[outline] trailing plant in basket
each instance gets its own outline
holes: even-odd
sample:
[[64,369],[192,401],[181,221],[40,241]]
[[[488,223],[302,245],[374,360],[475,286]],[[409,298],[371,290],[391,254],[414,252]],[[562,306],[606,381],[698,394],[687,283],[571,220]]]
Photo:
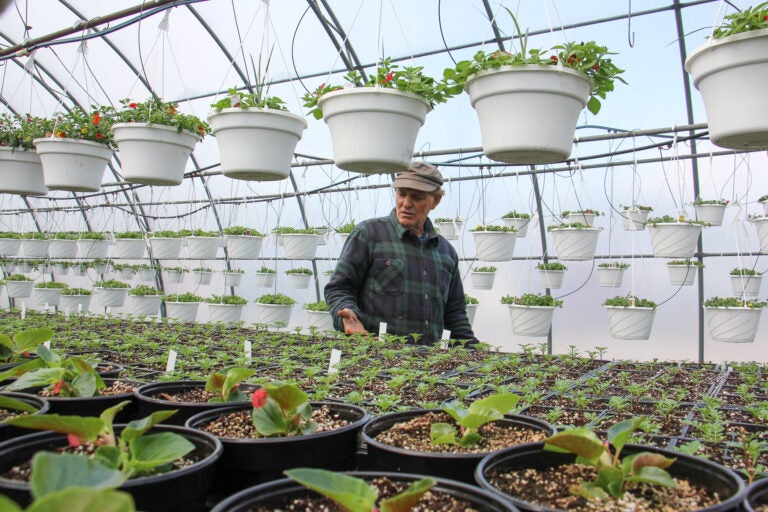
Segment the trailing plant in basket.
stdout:
[[630,268],[630,264],[621,262],[604,262],[599,264],[598,263],[598,268],[623,269]]
[[132,296],[148,296],[163,295],[163,292],[153,287],[146,285],[139,285],[129,290],[128,294]]
[[512,227],[493,225],[478,225],[477,227],[470,230],[472,232],[515,232],[518,230]]
[[10,115],[4,112],[0,117],[0,147],[6,147],[22,149],[34,149],[33,139],[44,137],[52,130],[52,120],[26,115]]
[[313,275],[312,270],[308,268],[301,267],[299,268],[295,268],[289,269],[285,271],[285,274],[290,275]]
[[111,128],[114,121],[114,109],[109,106],[101,106],[91,105],[91,111],[87,112],[76,105],[66,112],[61,112],[54,115],[52,121],[52,127],[49,133],[46,133],[46,137],[65,138],[89,141],[102,144],[115,150],[115,145],[112,137]]
[[526,219],[530,219],[531,215],[527,213],[523,213],[513,210],[503,215],[502,218],[511,218]]
[[536,265],[537,270],[553,270],[562,271],[567,270],[567,266],[560,262],[543,262]]
[[242,381],[254,375],[257,371],[252,369],[234,367],[236,368],[229,368],[225,373],[213,372],[206,381],[205,390],[218,395],[208,400],[210,402],[236,402],[247,401],[247,397],[239,388]]
[[511,304],[525,306],[547,306],[562,307],[563,301],[556,299],[549,295],[544,295],[527,293],[519,296],[504,296],[500,299],[502,304],[510,305]]
[[694,206],[703,205],[718,205],[727,206],[730,202],[729,200],[723,199],[705,200],[700,198],[696,198],[693,203]]
[[221,231],[226,235],[247,236],[265,236],[257,230],[251,228],[240,226],[231,226],[225,228]]
[[266,294],[261,296],[257,298],[254,302],[261,304],[284,305],[293,305],[296,301],[290,297],[280,293],[275,294]]
[[407,512],[437,483],[434,479],[427,477],[414,482],[403,492],[380,501],[377,507],[378,489],[368,484],[365,480],[345,474],[322,469],[310,468],[296,468],[284,472],[286,476],[303,486],[315,491],[337,503],[344,510],[350,512]]
[[749,7],[725,16],[722,24],[713,31],[713,39],[719,39],[728,36],[745,32],[764,29],[768,28],[768,2],[764,2],[753,7]]
[[599,216],[604,214],[599,211],[591,209],[587,209],[583,210],[570,211],[568,210],[561,212],[561,217],[566,217],[570,215],[592,215]]
[[115,123],[143,123],[175,127],[179,133],[184,131],[194,133],[202,138],[211,132],[210,126],[196,116],[182,113],[178,111],[179,103],[171,102],[164,102],[155,96],[143,102],[136,102],[126,98],[119,101],[123,106],[122,110],[115,113]]
[[615,424],[608,429],[607,442],[601,441],[592,430],[584,427],[571,429],[556,434],[545,439],[544,450],[575,454],[579,463],[594,467],[597,471],[597,479],[592,482],[584,482],[570,491],[586,499],[612,497],[619,500],[629,487],[638,483],[645,483],[670,487],[676,487],[676,483],[665,469],[671,465],[675,460],[656,453],[643,452],[621,458],[621,452],[633,433],[644,421],[644,417],[636,417]]
[[163,299],[165,303],[166,302],[175,302],[196,303],[200,303],[205,302],[203,298],[191,292],[187,292],[182,294],[173,294],[165,295]]
[[672,217],[668,215],[663,215],[665,216],[659,217],[649,218],[645,223],[645,225],[650,225],[655,227],[657,224],[676,223],[686,224],[693,225],[698,225],[707,226],[710,225],[702,221],[687,219],[682,215],[677,218]]
[[312,408],[307,395],[296,384],[277,382],[273,383],[265,383],[263,387],[255,391],[252,396],[253,411],[252,415],[253,425],[262,436],[283,435],[303,435],[310,434],[316,431],[317,425],[312,419]]
[[747,268],[733,268],[729,273],[729,275],[736,276],[761,276],[764,274],[761,272],[759,272],[753,269]]
[[667,262],[667,266],[684,266],[704,268],[704,264],[696,260],[686,259],[682,260],[671,260]]
[[310,303],[306,303],[303,308],[309,311],[327,312],[329,311],[329,307],[326,301],[321,301]]
[[265,108],[284,111],[288,110],[284,102],[281,98],[274,96],[266,96],[259,94],[262,91],[251,93],[240,91],[235,88],[230,88],[226,96],[211,105],[216,112],[220,112],[226,108],[240,108],[244,110],[251,108]]
[[753,300],[747,300],[734,297],[726,297],[722,298],[718,297],[713,297],[705,300],[704,305],[706,307],[735,308],[739,308],[762,309],[768,307],[768,302]]
[[489,273],[493,273],[497,271],[497,267],[493,266],[479,266],[481,267],[476,267],[472,270],[475,272]]
[[205,299],[205,302],[212,304],[240,305],[244,305],[248,303],[248,300],[236,295],[226,295],[222,296],[218,295],[212,295],[214,296]]
[[477,298],[473,297],[470,296],[465,293],[465,304],[470,305],[475,305],[479,304],[479,300]]
[[513,393],[499,393],[472,402],[469,407],[464,407],[459,401],[452,401],[442,406],[442,410],[451,416],[459,428],[458,432],[454,426],[448,423],[435,423],[431,425],[430,437],[432,444],[452,444],[467,447],[474,445],[482,439],[478,431],[480,427],[486,424],[503,418],[505,414],[514,409],[521,398]]
[[632,295],[628,295],[626,296],[618,296],[606,299],[603,305],[607,306],[622,307],[639,307],[656,309],[656,303],[647,299],[643,299]]

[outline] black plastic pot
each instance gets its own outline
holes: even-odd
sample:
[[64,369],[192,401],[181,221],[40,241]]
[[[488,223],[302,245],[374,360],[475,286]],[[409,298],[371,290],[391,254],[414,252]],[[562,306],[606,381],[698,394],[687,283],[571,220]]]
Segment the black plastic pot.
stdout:
[[[215,475],[217,464],[223,452],[222,445],[215,436],[183,427],[170,425],[157,425],[149,432],[176,432],[195,444],[195,450],[185,457],[198,461],[188,466],[159,475],[127,480],[119,489],[131,493],[136,504],[136,509],[148,512],[181,512],[206,510],[206,499]],[[62,434],[46,431],[18,437],[0,444],[0,474],[7,472],[10,468],[28,462],[36,452],[44,450],[53,450],[67,445],[67,437]],[[23,506],[31,503],[30,485],[26,482],[15,481],[0,477],[0,493],[4,494]],[[125,425],[116,425],[116,430],[120,430]]]
[[743,507],[746,512],[755,512],[758,507],[768,505],[768,478],[762,478],[764,479],[757,480],[750,484],[746,490],[745,497],[743,504]]
[[[717,512],[738,511],[744,497],[745,487],[742,479],[730,469],[703,458],[649,446],[626,444],[621,455],[630,455],[641,451],[658,453],[676,460],[667,470],[673,477],[686,479],[719,494],[721,502],[713,506],[700,509],[696,512]],[[550,508],[524,501],[504,493],[489,483],[485,476],[494,469],[547,468],[573,463],[576,455],[551,452],[543,449],[544,443],[536,443],[528,445],[511,448],[486,456],[477,467],[475,477],[480,486],[492,492],[505,497],[513,502],[523,512],[563,512],[558,509]]]
[[[410,450],[386,444],[376,439],[380,433],[387,430],[397,423],[405,422],[433,411],[425,409],[388,413],[372,419],[362,428],[362,439],[367,449],[365,460],[365,469],[397,472],[404,471],[420,474],[440,477],[475,484],[474,475],[476,466],[487,453],[445,453]],[[540,419],[522,415],[508,415],[497,422],[511,426],[524,427],[542,431],[548,436],[555,434],[555,428],[550,424]]]
[[[134,392],[138,405],[139,415],[145,417],[159,410],[176,409],[177,413],[165,422],[169,424],[184,425],[189,418],[199,413],[233,405],[237,403],[179,402],[168,400],[157,395],[161,393],[173,394],[193,389],[204,389],[206,382],[201,380],[171,381],[148,383],[137,388]],[[244,384],[240,388],[254,390],[260,386]]]
[[[285,504],[297,498],[310,496],[319,497],[317,493],[302,486],[289,479],[285,478],[279,480],[251,487],[229,497],[217,504],[210,512],[246,512],[256,507],[263,507],[273,510],[285,510]],[[436,478],[437,484],[430,490],[434,493],[446,493],[458,499],[465,500],[470,503],[472,508],[480,512],[517,512],[518,510],[511,502],[477,487],[468,485],[460,482]],[[369,480],[378,477],[386,477],[393,481],[409,483],[421,479],[422,475],[373,472],[351,472],[347,474]]]
[[[333,470],[351,470],[355,468],[360,431],[369,418],[368,412],[359,407],[338,402],[311,402],[314,409],[327,405],[332,411],[351,423],[343,427],[330,431],[311,434],[285,437],[245,438],[220,438],[224,449],[216,484],[217,494],[224,496],[256,484],[283,478],[283,470],[300,467],[309,467]],[[202,425],[223,415],[253,408],[250,402],[225,408],[202,412],[193,416],[187,421],[186,426],[196,430]]]
[[[9,392],[0,392],[0,395],[2,395],[22,401],[38,409],[34,414],[43,414],[49,411],[50,405],[48,401],[44,398],[23,393]],[[0,422],[0,442],[33,432],[28,429],[17,427]]]

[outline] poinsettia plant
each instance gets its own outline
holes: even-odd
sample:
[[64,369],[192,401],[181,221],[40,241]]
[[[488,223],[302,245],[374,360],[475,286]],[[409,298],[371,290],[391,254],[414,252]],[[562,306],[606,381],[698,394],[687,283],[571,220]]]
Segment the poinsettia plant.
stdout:
[[316,431],[318,425],[312,419],[312,408],[307,395],[297,385],[290,383],[266,383],[263,387],[253,392],[252,399],[253,410],[252,415],[253,425],[262,436],[281,435],[303,435],[310,434]]

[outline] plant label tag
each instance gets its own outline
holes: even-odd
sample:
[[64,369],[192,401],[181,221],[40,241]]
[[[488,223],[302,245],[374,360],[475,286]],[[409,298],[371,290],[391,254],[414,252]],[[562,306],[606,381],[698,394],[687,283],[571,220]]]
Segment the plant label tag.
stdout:
[[252,358],[252,341],[250,340],[245,340],[244,343],[244,355],[246,359],[246,360],[250,362]]
[[451,331],[449,330],[443,330],[441,337],[440,346],[440,348],[445,350],[449,348],[449,344],[447,340],[450,340],[451,335]]
[[51,346],[51,342],[50,340],[43,343],[46,349],[50,350]]
[[386,334],[387,330],[387,323],[385,322],[380,322],[378,336],[381,338]]
[[342,353],[336,349],[332,349],[331,352],[328,370],[328,374],[338,373],[339,369],[338,367],[340,362]]
[[170,349],[168,355],[168,357],[165,372],[168,374],[173,373],[175,367],[177,355],[177,351]]
[[26,304],[24,301],[21,306],[21,314],[20,318],[23,320],[25,319],[26,315]]

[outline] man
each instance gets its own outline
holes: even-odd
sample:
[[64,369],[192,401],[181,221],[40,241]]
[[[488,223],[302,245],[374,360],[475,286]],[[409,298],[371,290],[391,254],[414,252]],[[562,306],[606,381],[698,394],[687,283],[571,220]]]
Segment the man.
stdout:
[[388,217],[375,218],[359,223],[350,234],[331,279],[325,288],[325,297],[334,320],[334,328],[349,334],[378,333],[380,322],[387,322],[387,334],[411,337],[409,341],[421,344],[432,344],[440,340],[444,329],[451,330],[451,338],[476,343],[467,315],[463,287],[460,277],[458,255],[447,240],[436,233],[427,215],[439,205],[444,193],[442,176],[435,166],[425,163],[415,163],[408,169],[398,174],[393,183],[396,193],[396,205]]

